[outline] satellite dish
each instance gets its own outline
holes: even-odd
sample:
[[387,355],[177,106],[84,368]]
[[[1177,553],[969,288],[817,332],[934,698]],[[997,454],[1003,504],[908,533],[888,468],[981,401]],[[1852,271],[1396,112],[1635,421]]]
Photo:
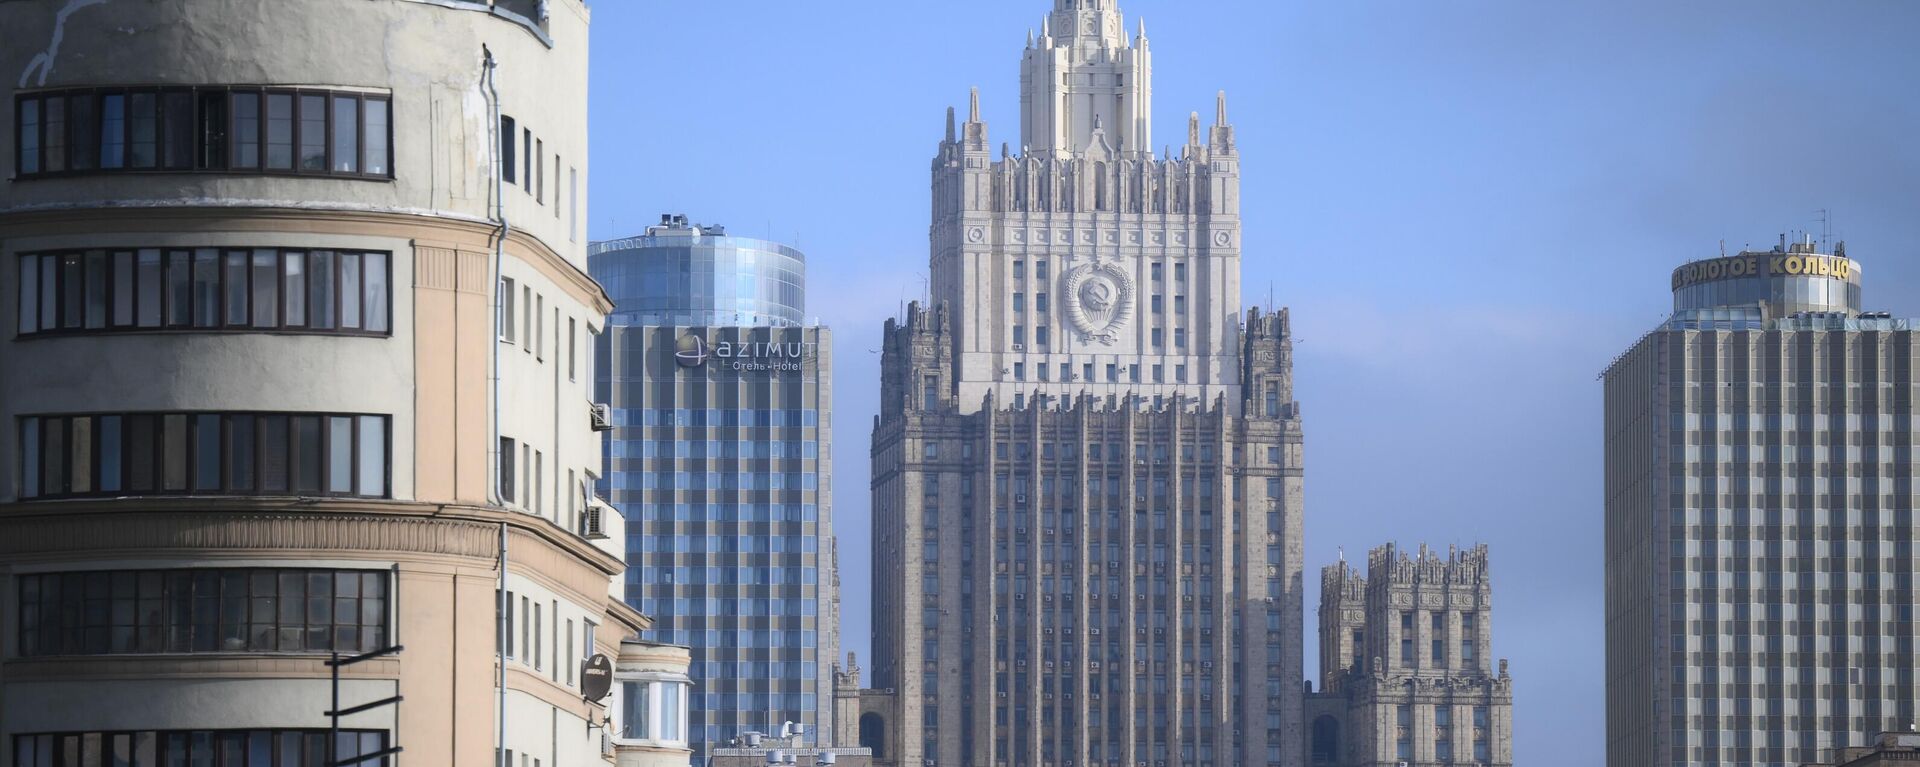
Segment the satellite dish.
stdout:
[[582,697],[589,702],[597,702],[603,700],[610,694],[613,681],[613,665],[605,654],[594,654],[584,664],[581,672],[582,688]]

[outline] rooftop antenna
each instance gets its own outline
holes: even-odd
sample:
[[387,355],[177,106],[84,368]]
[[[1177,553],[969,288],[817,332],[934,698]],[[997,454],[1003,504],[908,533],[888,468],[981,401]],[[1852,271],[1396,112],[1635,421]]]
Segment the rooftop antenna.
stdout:
[[1824,253],[1828,253],[1828,243],[1831,237],[1831,217],[1830,210],[1822,208],[1816,211],[1818,217],[1817,220],[1821,225],[1820,248],[1820,252]]

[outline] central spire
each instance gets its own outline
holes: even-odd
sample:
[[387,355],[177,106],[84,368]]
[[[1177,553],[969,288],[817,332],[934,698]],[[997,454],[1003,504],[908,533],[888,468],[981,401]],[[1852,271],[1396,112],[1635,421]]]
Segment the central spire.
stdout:
[[1055,0],[1053,10],[1048,17],[1048,26],[1056,45],[1086,47],[1125,48],[1127,43],[1123,22],[1123,14],[1116,0]]
[[1024,50],[1022,65],[1022,145],[1032,152],[1062,156],[1085,152],[1092,140],[1096,122],[1104,127],[1107,146],[1122,152],[1150,152],[1151,68],[1143,21],[1138,39],[1129,40],[1123,14],[1116,0],[1054,0],[1052,11],[1043,19],[1041,36]]

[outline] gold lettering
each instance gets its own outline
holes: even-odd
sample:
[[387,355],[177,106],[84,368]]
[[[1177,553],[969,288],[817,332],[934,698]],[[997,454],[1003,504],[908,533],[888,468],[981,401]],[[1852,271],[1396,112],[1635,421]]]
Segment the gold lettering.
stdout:
[[1801,257],[1795,256],[1788,256],[1785,262],[1787,275],[1800,275],[1804,273],[1805,267],[1805,262]]

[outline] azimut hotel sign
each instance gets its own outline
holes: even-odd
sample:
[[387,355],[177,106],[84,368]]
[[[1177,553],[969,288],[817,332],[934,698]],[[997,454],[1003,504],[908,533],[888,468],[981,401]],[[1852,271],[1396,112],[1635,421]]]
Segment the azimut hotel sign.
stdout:
[[678,337],[671,348],[674,365],[681,369],[701,369],[747,374],[764,374],[773,375],[802,373],[819,358],[818,341],[806,340],[798,334],[775,333],[785,338],[746,339],[710,336],[710,331],[687,330]]

